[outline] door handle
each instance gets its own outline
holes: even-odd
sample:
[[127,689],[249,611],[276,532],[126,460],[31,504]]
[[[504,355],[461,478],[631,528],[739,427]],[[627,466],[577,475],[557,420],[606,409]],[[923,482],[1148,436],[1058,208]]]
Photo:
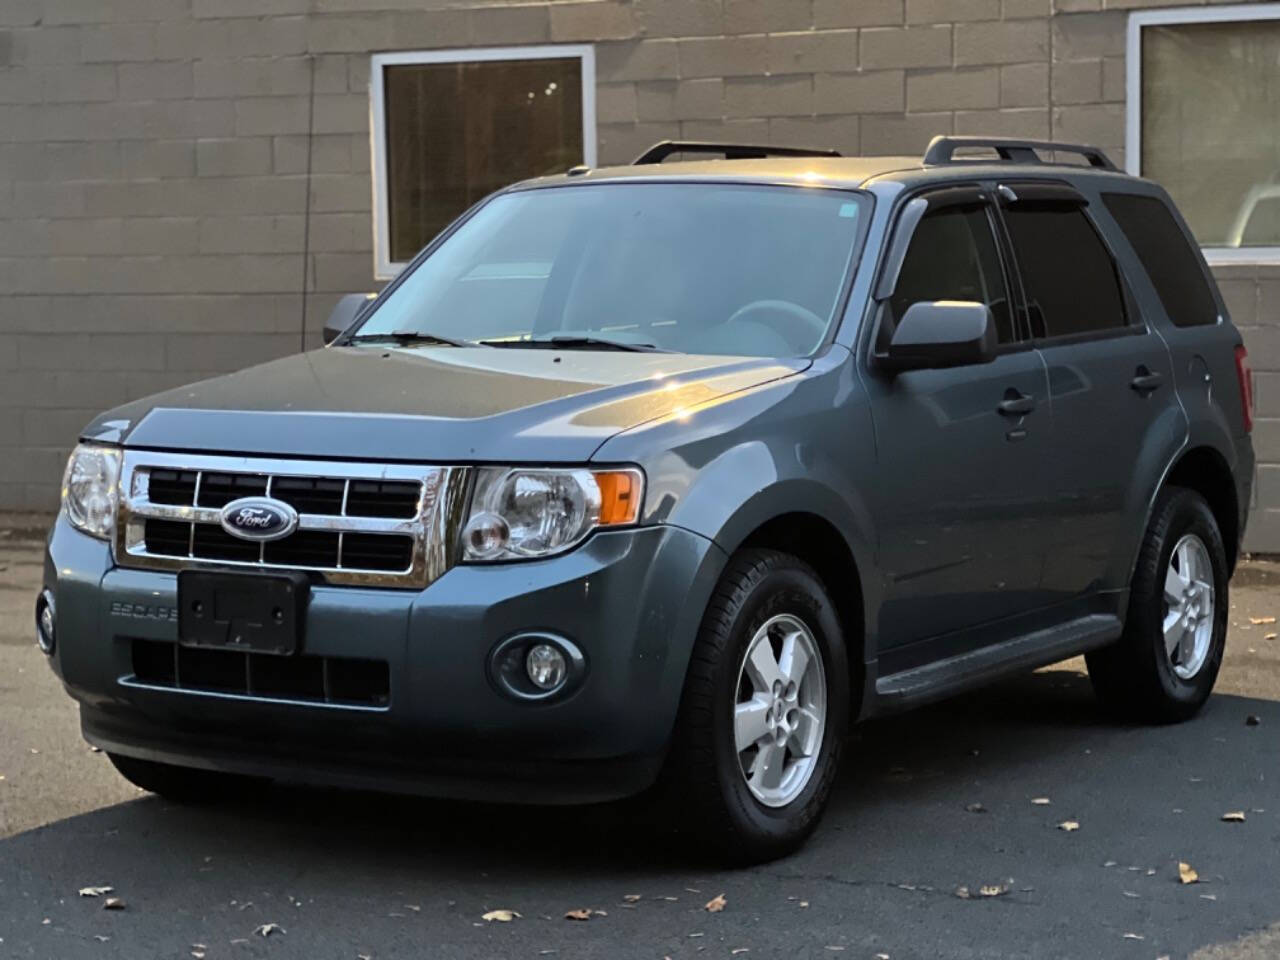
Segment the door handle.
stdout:
[[1030,413],[1034,410],[1036,405],[1035,398],[1030,395],[1022,394],[1011,388],[1006,394],[1006,398],[998,404],[997,410],[1001,415],[1013,417],[1020,417]]
[[1146,394],[1152,392],[1162,385],[1164,379],[1160,373],[1150,371],[1146,366],[1139,366],[1134,376],[1130,382],[1130,388],[1141,394]]

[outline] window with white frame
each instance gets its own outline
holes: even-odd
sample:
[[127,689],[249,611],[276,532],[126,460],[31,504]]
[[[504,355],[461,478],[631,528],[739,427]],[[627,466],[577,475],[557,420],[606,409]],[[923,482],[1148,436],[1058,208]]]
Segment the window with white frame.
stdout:
[[380,280],[392,277],[454,218],[483,196],[513,182],[535,176],[560,173],[577,164],[595,165],[594,52],[591,46],[548,46],[389,53],[371,57],[371,78],[374,197],[375,273]]
[[1259,4],[1146,11],[1130,15],[1127,52],[1128,112],[1126,159],[1128,169],[1165,185],[1212,263],[1280,259],[1280,3]]

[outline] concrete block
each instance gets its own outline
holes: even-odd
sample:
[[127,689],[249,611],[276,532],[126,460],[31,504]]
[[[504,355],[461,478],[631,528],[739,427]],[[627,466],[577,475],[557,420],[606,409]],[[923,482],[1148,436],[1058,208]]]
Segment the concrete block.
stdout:
[[724,92],[724,81],[718,78],[676,81],[662,80],[635,84],[636,107],[638,119],[643,122],[676,120],[721,118],[725,115]]
[[680,124],[676,121],[646,123],[618,123],[602,124],[597,128],[599,161],[602,165],[628,163],[655,143],[662,140],[680,138]]
[[926,113],[865,116],[861,122],[861,153],[868,156],[893,155],[922,156],[925,148],[935,135],[952,133],[952,113]]
[[632,0],[640,29],[647,37],[671,37],[680,38],[700,36],[717,36],[725,34],[725,19],[721,0]]
[[1003,0],[1001,15],[1005,20],[1043,17],[1051,15],[1054,11],[1050,0]]
[[84,63],[104,62],[147,61],[157,58],[157,29],[154,23],[122,23],[81,28],[81,56]]
[[1120,147],[1124,141],[1124,106],[1120,104],[1098,104],[1059,107],[1054,112],[1054,137],[1065,141],[1090,143],[1105,148]]
[[[623,40],[635,37],[640,32],[637,24],[638,12],[632,4],[607,0],[586,0],[586,2],[558,3],[550,6],[550,38],[555,42],[574,41]],[[538,9],[545,14],[545,8],[532,8]]]
[[1073,104],[1096,103],[1102,99],[1102,60],[1084,60],[1082,61],[1058,61],[1054,63],[1050,74],[1052,102],[1056,104]]
[[767,38],[762,35],[698,38],[678,41],[679,71],[681,77],[721,77],[754,75],[760,73],[761,65],[767,62]]
[[[201,60],[194,62],[194,97],[241,98],[267,96],[310,95],[312,66],[308,57],[282,57],[278,58],[254,58]],[[326,62],[339,62],[345,74],[345,59],[338,57],[321,57]],[[345,80],[339,90],[345,90]]]
[[1101,58],[1111,56],[1123,56],[1125,51],[1127,15],[1119,10],[1101,13],[1058,14],[1052,18],[1053,42],[1053,56],[1055,60],[1075,60]]
[[998,64],[1017,63],[1047,59],[1049,50],[1049,21],[1045,19],[1023,20],[957,24],[955,28],[955,61],[957,65]]
[[860,118],[855,115],[831,115],[816,117],[777,117],[769,119],[769,142],[821,148],[835,149],[846,155],[857,155],[860,148]]
[[[71,65],[39,69],[41,99],[48,103],[107,101],[117,98],[116,68],[110,64],[77,66]],[[122,83],[118,96],[130,99]],[[134,65],[121,65],[127,67]]]
[[603,83],[596,86],[596,114],[598,123],[611,123],[634,122],[638,116],[636,83]]
[[1048,104],[1049,68],[1047,63],[1028,63],[1004,66],[1000,68],[1000,106],[1005,107],[1023,107],[1044,106]]
[[933,24],[949,22],[996,20],[1001,16],[1000,0],[906,0],[906,21],[910,24]]
[[905,110],[905,75],[903,70],[881,70],[864,73],[844,74],[816,74],[814,106],[816,114],[863,114],[900,112]]
[[774,34],[767,39],[767,70],[772,74],[854,71],[858,65],[858,31],[850,29],[814,31]]
[[272,170],[272,140],[267,137],[256,138],[210,139],[197,141],[197,175],[202,176],[230,176],[266,174]]
[[119,97],[125,100],[185,99],[192,97],[194,88],[192,63],[177,61],[175,62],[123,63],[118,66]]
[[780,3],[775,0],[724,0],[725,32],[731,34],[773,33],[806,30],[813,28],[813,0],[790,0]]
[[899,25],[905,22],[904,0],[813,0],[814,26],[819,29],[828,28]]
[[234,132],[237,137],[266,136],[282,134],[304,134],[308,132],[311,122],[311,104],[307,97],[263,97],[235,101],[235,125]]
[[126,177],[141,179],[160,178],[182,178],[196,176],[195,144],[194,139],[170,140],[130,141],[120,145],[123,172]]
[[1000,75],[997,67],[948,70],[909,71],[906,80],[907,111],[915,112],[942,111],[950,109],[996,108],[1000,103]]
[[643,41],[605,42],[596,45],[597,72],[600,82],[620,82],[666,78],[675,78],[680,75],[679,64],[678,43],[674,40],[641,40]]
[[197,253],[197,219],[190,217],[150,217],[146,218],[130,217],[122,220],[121,244],[119,252],[140,255],[184,255]]
[[867,28],[860,32],[860,65],[864,70],[913,67],[929,67],[950,66],[952,62],[952,28],[949,24],[900,28]]
[[808,75],[758,78],[739,78],[725,81],[725,115],[730,118],[750,118],[784,116],[812,116],[814,112],[813,77]]
[[[499,45],[545,42],[553,37],[553,29],[556,17],[555,7],[549,8],[542,5],[516,6],[506,6],[481,7],[470,11],[470,35],[472,43]],[[607,34],[603,32],[593,39],[604,39]]]
[[954,118],[955,131],[959,134],[983,134],[1014,138],[1049,139],[1049,110],[1042,108],[1009,109],[968,111],[957,111]]
[[198,251],[207,254],[263,254],[302,253],[304,245],[305,218],[301,214],[264,216],[212,217],[200,219],[198,226]]

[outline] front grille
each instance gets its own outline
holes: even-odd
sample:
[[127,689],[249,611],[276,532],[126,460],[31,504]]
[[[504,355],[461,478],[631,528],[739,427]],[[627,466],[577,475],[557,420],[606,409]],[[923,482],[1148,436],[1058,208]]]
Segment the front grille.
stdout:
[[[171,570],[204,564],[315,571],[328,583],[406,586],[425,586],[448,568],[461,517],[468,472],[465,468],[375,465],[133,452],[126,452],[122,481],[123,497],[116,552],[121,566]],[[243,539],[227,532],[221,525],[221,509],[236,499],[263,495],[287,503],[299,514],[297,529],[280,540],[263,542]]]
[[191,648],[170,642],[134,639],[132,643],[133,681],[142,684],[188,691],[248,696],[263,699],[359,707],[384,708],[390,703],[389,667],[385,661],[300,655],[290,657],[232,651]]

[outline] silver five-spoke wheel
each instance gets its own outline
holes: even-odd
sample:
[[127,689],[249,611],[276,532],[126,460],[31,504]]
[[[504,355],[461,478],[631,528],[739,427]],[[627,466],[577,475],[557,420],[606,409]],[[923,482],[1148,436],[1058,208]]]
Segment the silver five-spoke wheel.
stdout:
[[798,616],[782,614],[772,617],[757,630],[749,642],[739,672],[734,720],[735,744],[743,777],[751,793],[767,807],[783,807],[795,799],[804,789],[813,775],[824,736],[828,705],[826,680],[821,653],[811,631]]
[[1165,577],[1163,593],[1164,606],[1163,631],[1166,650],[1175,673],[1183,680],[1191,680],[1204,665],[1210,649],[1214,630],[1214,574],[1208,550],[1200,538],[1193,534],[1185,534],[1177,543],[1172,553]]

